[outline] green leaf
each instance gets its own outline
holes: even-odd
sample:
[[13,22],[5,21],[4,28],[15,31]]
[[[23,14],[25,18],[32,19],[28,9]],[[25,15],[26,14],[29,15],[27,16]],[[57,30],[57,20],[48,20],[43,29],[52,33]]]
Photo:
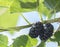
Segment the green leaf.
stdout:
[[47,8],[51,9],[55,9],[56,11],[60,11],[60,0],[44,0],[44,4],[45,4]]
[[51,40],[51,41],[55,41],[59,42],[60,40],[60,36],[59,38],[60,34],[60,31],[59,31],[54,34],[54,38],[52,39]]
[[60,47],[60,31],[57,31],[56,33],[55,31],[54,38],[49,39],[52,41],[54,41],[58,43],[58,47]]
[[44,0],[42,1],[40,0],[39,3],[38,12],[40,13],[40,17],[42,21],[42,17],[43,15],[47,17],[47,19],[50,19],[52,15],[51,14],[51,10],[50,10],[45,6],[43,2],[44,2]]
[[58,31],[54,34],[54,38],[49,39],[52,41],[54,41],[59,42],[60,45],[60,32],[60,31]]
[[37,42],[38,42],[37,39],[29,37],[29,40],[32,46],[36,46]]
[[59,31],[54,34],[56,41],[60,41],[60,31]]
[[10,9],[11,12],[27,12],[36,10],[37,6],[38,8],[37,1],[35,0],[13,0],[15,1],[11,4]]
[[11,47],[13,47],[13,45],[8,46]]
[[58,43],[58,46],[60,46],[60,40]]
[[45,47],[45,42],[43,40],[39,45],[38,47]]
[[28,39],[27,45],[26,43],[26,47],[32,47],[31,43]]
[[0,0],[0,7],[10,7],[10,6],[13,1],[14,0]]
[[28,41],[28,37],[25,35],[23,35],[19,37],[14,40],[13,47],[26,47],[27,41]]
[[[5,29],[11,27],[15,27],[16,26],[19,14],[20,13],[15,13],[11,14],[9,10],[9,8],[6,8],[5,12],[4,13],[0,15],[0,27]],[[4,11],[4,10],[3,9],[3,11]]]
[[7,36],[0,34],[0,47],[7,47],[8,41],[8,40]]
[[36,46],[37,42],[37,39],[33,39],[28,36],[24,35],[23,35],[19,37],[14,40],[13,47],[29,47]]

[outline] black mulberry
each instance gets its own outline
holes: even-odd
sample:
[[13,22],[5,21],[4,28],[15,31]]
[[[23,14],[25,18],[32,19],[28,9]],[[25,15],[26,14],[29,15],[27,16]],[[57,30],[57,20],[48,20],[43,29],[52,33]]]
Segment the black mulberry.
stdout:
[[29,32],[29,36],[33,38],[39,37],[38,36],[39,34],[43,34],[43,31],[42,30],[44,29],[43,24],[44,23],[38,22],[33,25],[32,26]]
[[51,37],[53,33],[54,28],[52,24],[48,23],[46,23],[44,27],[44,34],[39,35],[39,36],[41,40],[45,40],[45,41]]
[[44,27],[43,24],[44,23],[38,22],[34,24],[33,24],[31,28],[30,27],[29,35],[31,38],[35,38],[39,36],[41,40],[44,40],[45,41],[51,37],[53,33],[54,28],[52,24],[48,23],[44,24],[46,25]]
[[54,28],[52,24],[48,23],[46,23],[45,26],[47,31],[53,32]]

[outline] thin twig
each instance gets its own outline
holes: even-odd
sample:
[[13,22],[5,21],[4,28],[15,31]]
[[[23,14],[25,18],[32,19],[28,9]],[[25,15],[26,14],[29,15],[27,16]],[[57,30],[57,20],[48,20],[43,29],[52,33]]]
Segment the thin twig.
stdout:
[[45,20],[44,23],[49,23],[60,22],[60,18],[56,18],[49,20]]
[[21,12],[20,14],[28,24],[31,24],[24,16]]
[[[15,27],[10,27],[6,29],[1,28],[3,29],[0,29],[0,31],[6,31],[15,30],[19,30],[30,27],[34,24],[30,24],[28,25],[21,26]],[[44,23],[49,23],[60,22],[60,18],[53,18],[55,19],[48,20],[44,20],[43,23],[46,24]]]

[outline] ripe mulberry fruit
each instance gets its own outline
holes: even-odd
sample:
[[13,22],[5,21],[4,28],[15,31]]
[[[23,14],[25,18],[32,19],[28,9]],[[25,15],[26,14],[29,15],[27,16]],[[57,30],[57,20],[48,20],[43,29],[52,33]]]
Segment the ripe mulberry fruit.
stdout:
[[29,35],[31,38],[35,38],[39,36],[41,40],[44,40],[45,41],[50,38],[53,34],[53,32],[54,28],[52,24],[48,23],[44,24],[46,25],[44,27],[43,24],[44,23],[38,22],[34,24],[33,24],[31,28],[30,27]]
[[45,26],[47,31],[53,32],[54,28],[52,24],[48,23],[46,23]]
[[48,23],[46,24],[45,25],[46,29],[44,30],[47,30],[43,33],[46,34],[48,39],[49,38],[53,35],[54,28],[52,24]]
[[33,25],[32,26],[29,32],[29,36],[33,38],[39,37],[38,36],[39,34],[43,34],[43,31],[42,30],[44,29],[43,24],[44,23],[38,22]]
[[45,41],[51,37],[53,33],[54,28],[52,24],[48,23],[46,23],[44,27],[44,34],[39,35],[39,36],[41,40],[45,40]]

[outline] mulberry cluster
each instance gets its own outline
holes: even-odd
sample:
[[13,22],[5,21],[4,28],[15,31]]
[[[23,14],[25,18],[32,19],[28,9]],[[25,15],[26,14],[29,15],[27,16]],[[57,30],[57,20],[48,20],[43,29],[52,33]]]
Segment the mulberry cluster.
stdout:
[[48,23],[47,22],[44,27],[44,24],[42,22],[38,22],[34,24],[33,24],[31,28],[30,27],[29,35],[31,38],[35,38],[39,36],[39,37],[41,40],[45,40],[45,41],[51,37],[53,33],[54,28],[52,24]]

